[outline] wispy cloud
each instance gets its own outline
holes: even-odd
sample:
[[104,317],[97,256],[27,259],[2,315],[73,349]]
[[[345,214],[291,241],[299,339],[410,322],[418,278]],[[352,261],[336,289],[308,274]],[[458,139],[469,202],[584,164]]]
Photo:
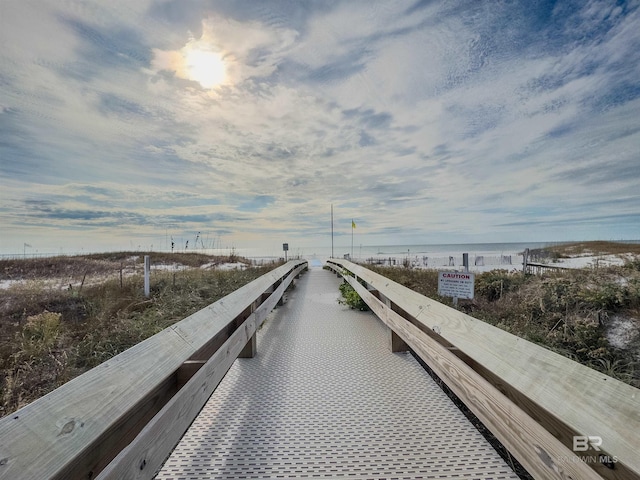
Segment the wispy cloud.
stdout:
[[[422,1],[391,2],[222,2],[150,0],[125,4],[98,1],[77,6],[47,2],[11,2],[0,5],[0,183],[0,250],[19,250],[26,238],[46,251],[49,240],[75,248],[118,248],[139,242],[160,244],[169,232],[186,238],[199,231],[225,236],[228,243],[244,247],[258,240],[278,246],[284,238],[306,246],[327,242],[329,204],[334,204],[337,219],[349,227],[351,218],[357,218],[361,243],[559,240],[572,238],[640,238],[638,183],[640,179],[640,6],[635,2],[571,1],[554,4]],[[211,88],[194,71],[193,51],[219,55],[225,65],[224,80]]]

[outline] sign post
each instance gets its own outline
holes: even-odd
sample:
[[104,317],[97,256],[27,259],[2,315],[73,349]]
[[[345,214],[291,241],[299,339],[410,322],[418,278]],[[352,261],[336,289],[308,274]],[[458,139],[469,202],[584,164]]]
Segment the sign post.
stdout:
[[474,285],[475,277],[473,273],[465,272],[438,272],[438,295],[453,297],[455,306],[457,303],[457,299],[461,298],[468,299],[474,299]]
[[285,254],[285,263],[287,260],[287,253],[289,248],[288,243],[283,243],[283,250]]
[[145,254],[144,259],[144,293],[145,297],[149,297],[150,295],[150,256]]

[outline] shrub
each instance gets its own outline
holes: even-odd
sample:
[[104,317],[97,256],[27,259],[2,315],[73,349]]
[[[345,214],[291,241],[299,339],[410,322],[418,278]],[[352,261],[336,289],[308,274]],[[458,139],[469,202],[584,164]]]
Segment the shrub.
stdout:
[[[497,270],[476,275],[475,295],[470,312],[475,317],[509,332],[558,352],[569,358],[602,371],[635,386],[640,385],[640,366],[637,361],[637,343],[625,349],[614,348],[609,342],[607,334],[609,314],[622,311],[633,318],[640,318],[640,261],[627,263],[624,267],[611,267],[587,270],[565,270],[539,276]],[[422,294],[446,304],[448,300],[437,296],[437,272],[378,267],[371,266],[370,269]]]
[[[275,268],[279,264],[272,264],[261,267],[226,271],[195,268],[173,272],[153,271],[151,283],[151,298],[146,298],[143,293],[143,281],[141,275],[125,276],[121,284],[118,276],[122,254],[104,254],[115,255],[117,260],[115,275],[95,278],[95,282],[87,282],[82,289],[61,288],[50,276],[52,272],[66,272],[66,265],[73,265],[74,270],[81,273],[74,278],[82,278],[95,262],[107,262],[107,258],[91,258],[83,263],[61,259],[59,265],[54,262],[38,264],[30,261],[5,263],[5,278],[8,269],[12,279],[33,279],[0,290],[0,418],[54,389],[69,380],[237,289],[243,285]],[[190,254],[181,256],[166,254],[167,259],[189,259],[196,267],[206,263],[221,263],[221,258]]]
[[628,292],[625,286],[618,285],[612,282],[601,282],[588,285],[581,289],[578,294],[578,298],[593,307],[599,309],[614,310],[620,308],[628,303]]
[[60,332],[60,321],[62,314],[45,311],[43,313],[28,317],[21,333],[21,343],[24,354],[28,357],[41,355],[46,353],[56,345]]
[[475,294],[480,295],[490,302],[498,300],[499,298],[523,284],[525,277],[521,273],[509,272],[502,270],[495,270],[483,273],[477,276],[475,280]]
[[632,259],[627,259],[624,264],[624,268],[636,271],[640,271],[640,257],[635,257]]
[[356,309],[361,311],[365,311],[369,309],[368,305],[366,303],[349,283],[345,281],[339,287],[343,300],[339,300],[339,303],[348,306],[352,309]]

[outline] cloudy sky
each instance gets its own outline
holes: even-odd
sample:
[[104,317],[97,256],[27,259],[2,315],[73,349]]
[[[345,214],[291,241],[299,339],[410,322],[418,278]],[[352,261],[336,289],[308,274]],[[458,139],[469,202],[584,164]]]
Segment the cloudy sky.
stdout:
[[1,0],[0,15],[0,252],[164,248],[171,236],[180,244],[200,233],[199,244],[280,249],[283,241],[301,247],[330,245],[330,210],[333,203],[336,244],[349,244],[353,217],[358,244],[370,245],[640,238],[640,1],[420,1],[173,0]]

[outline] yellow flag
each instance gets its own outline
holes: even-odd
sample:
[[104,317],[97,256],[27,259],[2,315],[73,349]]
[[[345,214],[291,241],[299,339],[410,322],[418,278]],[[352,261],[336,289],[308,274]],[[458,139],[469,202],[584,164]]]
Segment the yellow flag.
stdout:
[[356,227],[356,225],[354,221],[353,220],[352,218],[352,228],[355,229]]

